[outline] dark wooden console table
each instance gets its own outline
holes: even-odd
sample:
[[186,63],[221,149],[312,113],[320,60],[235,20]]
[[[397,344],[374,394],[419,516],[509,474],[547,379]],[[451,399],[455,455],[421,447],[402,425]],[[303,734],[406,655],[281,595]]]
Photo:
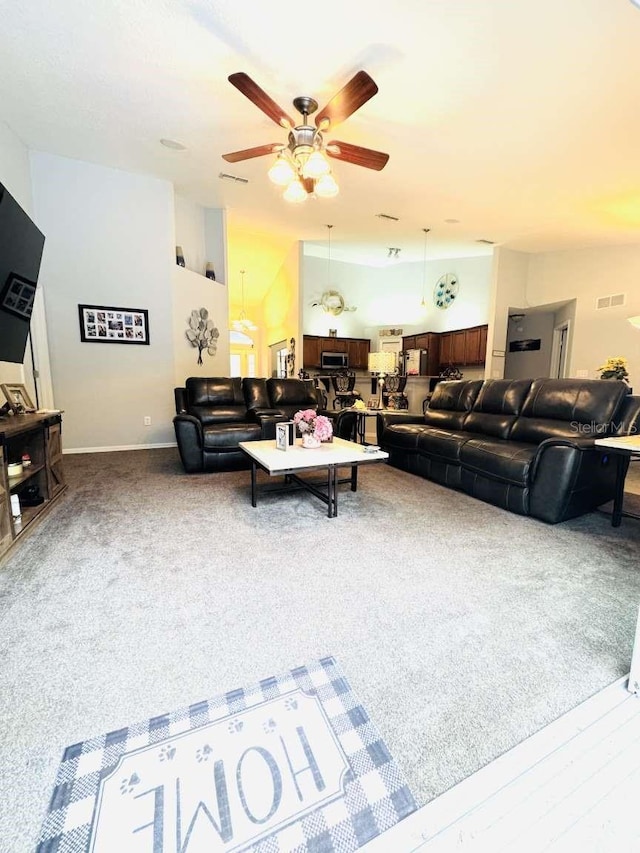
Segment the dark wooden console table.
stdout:
[[[62,419],[60,412],[47,412],[4,417],[0,419],[0,559],[19,538],[32,528],[57,498],[64,492],[66,485],[63,472],[61,434]],[[20,462],[26,453],[32,463],[15,476],[8,477],[8,463]],[[17,496],[20,502],[21,519],[14,519],[11,506],[11,496]],[[43,498],[38,504],[38,496]]]

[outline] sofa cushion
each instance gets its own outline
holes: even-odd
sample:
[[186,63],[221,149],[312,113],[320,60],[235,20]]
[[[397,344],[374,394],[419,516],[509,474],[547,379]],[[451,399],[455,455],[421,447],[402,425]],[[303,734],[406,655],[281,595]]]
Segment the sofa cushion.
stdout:
[[519,417],[513,427],[510,436],[513,440],[539,443],[548,438],[596,437],[609,434],[613,428],[612,424],[616,411],[620,408],[628,390],[626,384],[618,381],[565,379],[535,379],[532,384]]
[[260,440],[262,436],[260,425],[255,423],[231,423],[227,422],[208,426],[203,431],[203,444],[205,449],[223,451],[238,451],[238,443],[244,441]]
[[425,430],[425,426],[421,423],[396,423],[385,428],[382,435],[382,445],[386,448],[396,448],[405,451],[416,452],[419,437]]
[[461,448],[466,442],[475,437],[474,433],[463,431],[443,430],[431,427],[423,427],[418,437],[417,446],[417,452],[443,458],[450,462],[459,462]]
[[532,383],[530,379],[522,380],[488,380],[484,381],[473,406],[472,410],[464,422],[464,430],[504,439],[508,438],[512,427],[521,410]]
[[270,409],[271,407],[266,384],[266,379],[250,377],[242,379],[242,385],[246,406],[249,411],[264,409]]
[[456,380],[439,382],[436,386],[424,416],[424,421],[427,425],[445,429],[460,429],[475,401],[482,384],[482,380]]
[[520,486],[528,485],[532,462],[537,452],[537,447],[531,444],[493,438],[483,438],[475,437],[464,443],[460,452],[460,458],[463,468],[496,480]]
[[247,416],[240,378],[216,377],[191,377],[186,380],[187,411],[199,419],[203,426],[226,422],[244,422]]
[[312,382],[307,380],[270,378],[266,382],[270,400],[270,405],[274,408],[284,408],[297,407],[294,411],[307,408],[318,408],[318,399]]

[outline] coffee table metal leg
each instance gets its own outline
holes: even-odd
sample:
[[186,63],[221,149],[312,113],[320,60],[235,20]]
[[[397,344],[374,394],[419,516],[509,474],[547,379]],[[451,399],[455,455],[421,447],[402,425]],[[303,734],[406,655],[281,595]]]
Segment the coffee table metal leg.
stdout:
[[338,513],[338,486],[337,467],[333,467],[331,473],[333,484],[333,517],[337,517]]
[[331,466],[328,466],[327,471],[327,505],[328,507],[327,514],[329,518],[333,518],[334,498],[334,493],[335,485],[333,477],[333,470]]
[[357,491],[357,477],[358,465],[351,465],[351,491]]
[[617,453],[617,460],[616,487],[612,517],[612,527],[619,527],[621,523],[624,497],[624,490],[626,475],[629,466],[630,458],[628,454]]
[[252,461],[251,472],[251,493],[252,507],[257,507],[256,498],[256,475],[257,467],[255,461]]

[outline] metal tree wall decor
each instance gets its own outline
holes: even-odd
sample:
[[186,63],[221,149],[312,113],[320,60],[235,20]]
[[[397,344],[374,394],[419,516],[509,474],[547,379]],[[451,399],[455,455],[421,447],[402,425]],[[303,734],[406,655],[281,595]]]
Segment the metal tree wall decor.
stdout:
[[202,353],[205,349],[209,355],[214,356],[217,350],[217,340],[219,336],[219,331],[209,317],[209,313],[207,309],[203,307],[198,310],[194,309],[191,313],[189,320],[189,327],[186,331],[186,337],[193,347],[198,348],[198,356],[197,365],[203,365]]

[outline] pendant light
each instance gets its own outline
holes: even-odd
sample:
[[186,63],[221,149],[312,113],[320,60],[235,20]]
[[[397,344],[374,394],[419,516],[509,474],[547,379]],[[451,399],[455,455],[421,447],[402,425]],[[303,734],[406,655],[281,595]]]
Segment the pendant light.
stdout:
[[244,282],[245,270],[240,270],[241,280],[241,288],[242,308],[238,319],[233,321],[232,325],[234,330],[239,331],[244,333],[257,330],[257,326],[252,321],[246,317],[245,311]]
[[423,228],[424,236],[423,261],[423,271],[422,294],[421,307],[424,311],[427,306],[425,294],[426,290],[427,266],[427,236],[430,230],[429,228]]

